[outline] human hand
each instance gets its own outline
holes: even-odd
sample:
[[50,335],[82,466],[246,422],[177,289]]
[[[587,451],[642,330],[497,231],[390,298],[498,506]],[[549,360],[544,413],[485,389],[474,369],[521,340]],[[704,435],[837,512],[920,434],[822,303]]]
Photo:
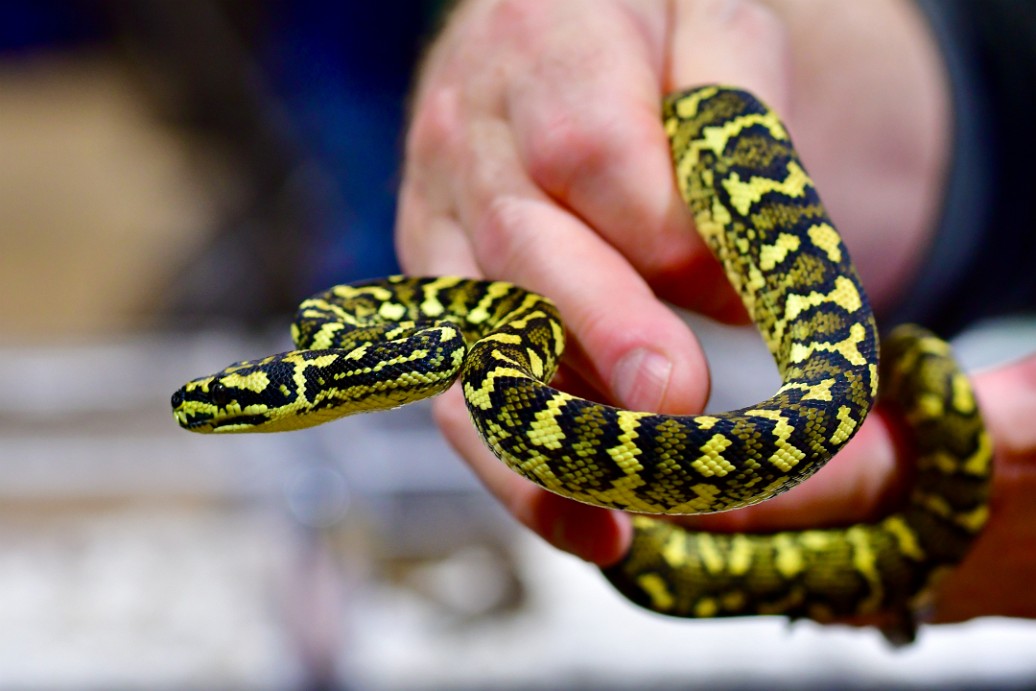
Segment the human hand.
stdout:
[[[752,2],[629,0],[473,0],[461,5],[431,52],[416,92],[400,201],[398,248],[403,267],[412,274],[460,274],[510,280],[553,298],[571,333],[560,387],[632,408],[672,413],[699,413],[708,395],[707,368],[698,343],[661,299],[729,321],[744,314],[716,263],[698,237],[673,182],[668,144],[659,119],[661,94],[680,87],[709,82],[732,83],[753,91],[786,117],[791,132],[853,254],[873,302],[887,305],[913,271],[937,205],[947,118],[936,53],[909,2],[889,0],[830,9],[815,0]],[[556,497],[514,475],[485,450],[475,434],[457,390],[436,400],[436,416],[446,435],[488,487],[514,515],[553,544],[601,565],[617,560],[629,544],[629,523],[625,516]]]

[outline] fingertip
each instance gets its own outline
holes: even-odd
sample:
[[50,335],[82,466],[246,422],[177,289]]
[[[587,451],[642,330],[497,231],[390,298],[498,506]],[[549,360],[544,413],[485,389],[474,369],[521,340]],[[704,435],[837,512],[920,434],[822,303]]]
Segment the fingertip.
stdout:
[[612,318],[614,325],[604,332],[592,331],[583,337],[582,347],[607,375],[604,379],[612,396],[621,406],[634,410],[678,414],[697,414],[703,410],[708,399],[710,385],[705,355],[698,340],[683,321],[670,309],[651,296],[645,300],[631,299],[625,303],[612,304]]
[[658,410],[665,400],[673,373],[674,363],[670,358],[648,347],[635,347],[620,358],[612,369],[611,388],[618,399],[628,406],[645,410]]
[[677,3],[671,36],[672,57],[668,79],[670,88],[677,89],[709,83],[735,84],[757,94],[779,112],[787,112],[791,69],[790,41],[785,20],[779,12],[762,2],[722,2],[718,3]]

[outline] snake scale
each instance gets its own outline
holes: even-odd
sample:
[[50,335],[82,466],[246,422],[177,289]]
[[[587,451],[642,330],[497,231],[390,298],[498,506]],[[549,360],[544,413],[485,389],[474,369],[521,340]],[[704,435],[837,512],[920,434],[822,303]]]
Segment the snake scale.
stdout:
[[858,615],[891,613],[890,635],[909,639],[939,576],[961,560],[986,520],[992,452],[970,385],[944,342],[917,326],[898,327],[883,343],[882,396],[904,419],[917,460],[913,487],[902,508],[875,523],[761,535],[696,533],[657,516],[723,511],[769,499],[812,476],[858,431],[878,392],[878,334],[867,298],[847,252],[777,116],[748,92],[710,85],[667,97],[662,116],[672,149],[676,182],[701,234],[737,290],[775,360],[784,383],[770,399],[732,412],[692,416],[672,416],[624,410],[581,399],[548,386],[563,351],[565,334],[557,310],[549,300],[508,283],[451,277],[415,278],[398,276],[334,288],[301,303],[291,329],[297,350],[237,364],[186,384],[172,396],[175,420],[195,432],[280,431],[312,426],[350,413],[391,408],[445,391],[459,376],[471,418],[488,447],[513,470],[549,490],[588,503],[636,512],[632,548],[623,560],[603,573],[626,598],[658,612],[687,618],[773,614],[827,621]]

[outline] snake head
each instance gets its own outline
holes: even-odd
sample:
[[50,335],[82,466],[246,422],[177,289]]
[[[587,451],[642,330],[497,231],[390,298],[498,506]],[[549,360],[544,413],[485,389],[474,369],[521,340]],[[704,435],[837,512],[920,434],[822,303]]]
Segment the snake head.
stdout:
[[292,388],[285,384],[290,381],[293,370],[282,362],[286,354],[255,361],[244,361],[230,366],[218,373],[190,381],[175,392],[171,400],[174,418],[186,430],[203,433],[218,433],[256,431],[274,431],[275,424],[282,416],[292,413]]

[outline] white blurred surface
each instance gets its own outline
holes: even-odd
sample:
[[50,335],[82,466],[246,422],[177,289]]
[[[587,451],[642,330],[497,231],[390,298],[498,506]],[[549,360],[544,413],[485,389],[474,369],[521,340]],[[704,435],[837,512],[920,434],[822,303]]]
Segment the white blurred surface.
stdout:
[[[271,436],[199,437],[177,429],[168,412],[168,397],[181,380],[281,345],[212,333],[187,340],[150,338],[89,346],[2,350],[0,361],[0,545],[0,688],[357,688],[361,689],[602,688],[1021,688],[1036,684],[1036,624],[993,619],[924,629],[916,646],[891,651],[877,633],[767,619],[691,622],[665,620],[627,605],[590,566],[548,548],[501,513],[440,439],[424,407],[346,420],[307,432]],[[698,324],[714,363],[713,381],[769,393],[777,380],[754,337]],[[1031,323],[991,338],[961,341],[962,357],[974,364],[1031,351]],[[749,402],[741,390],[716,406]]]

